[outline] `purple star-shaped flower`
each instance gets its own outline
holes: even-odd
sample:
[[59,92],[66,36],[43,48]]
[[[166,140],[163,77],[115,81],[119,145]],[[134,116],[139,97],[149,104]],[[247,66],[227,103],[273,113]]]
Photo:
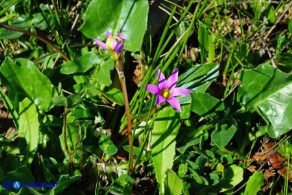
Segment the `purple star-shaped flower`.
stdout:
[[107,36],[106,34],[107,39],[105,43],[97,39],[94,39],[94,41],[97,45],[110,52],[113,56],[115,60],[117,60],[119,56],[122,52],[124,47],[124,41],[126,38],[119,32],[117,37],[113,36],[110,32],[107,32]]
[[166,101],[175,109],[181,112],[181,107],[179,102],[176,97],[176,96],[185,95],[192,93],[192,91],[185,88],[180,87],[176,87],[176,86],[178,79],[178,69],[177,69],[173,71],[168,79],[167,80],[159,68],[156,73],[156,77],[158,80],[158,85],[148,84],[146,88],[149,92],[157,96],[156,102],[155,105],[161,104],[162,103]]

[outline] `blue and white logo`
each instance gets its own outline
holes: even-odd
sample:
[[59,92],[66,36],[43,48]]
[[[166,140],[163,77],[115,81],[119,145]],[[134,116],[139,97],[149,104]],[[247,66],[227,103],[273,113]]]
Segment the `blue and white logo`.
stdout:
[[15,181],[14,183],[13,181],[13,186],[15,189],[19,189],[21,186],[19,181]]

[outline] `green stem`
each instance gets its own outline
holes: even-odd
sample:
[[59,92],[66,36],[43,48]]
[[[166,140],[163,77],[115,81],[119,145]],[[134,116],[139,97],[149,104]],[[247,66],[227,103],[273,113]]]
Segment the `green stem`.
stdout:
[[133,156],[132,145],[133,147],[132,131],[131,118],[129,104],[128,95],[127,90],[125,77],[123,68],[124,66],[122,57],[119,57],[116,61],[116,70],[117,70],[120,82],[123,95],[124,99],[125,108],[127,121],[128,142],[129,144],[130,149],[129,156],[130,161],[129,162],[129,172],[128,170],[129,175],[131,175],[133,168]]

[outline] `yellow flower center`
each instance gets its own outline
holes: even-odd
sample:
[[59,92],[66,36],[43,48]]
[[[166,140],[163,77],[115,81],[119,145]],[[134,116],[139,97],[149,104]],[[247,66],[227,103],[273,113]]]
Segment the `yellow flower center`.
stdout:
[[169,89],[165,89],[163,90],[162,90],[160,94],[162,94],[160,95],[166,99],[170,98],[171,96],[170,90]]

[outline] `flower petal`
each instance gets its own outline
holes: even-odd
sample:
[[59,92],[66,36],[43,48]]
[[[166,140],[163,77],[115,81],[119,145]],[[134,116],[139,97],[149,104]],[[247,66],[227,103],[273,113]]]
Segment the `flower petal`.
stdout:
[[156,77],[158,81],[163,80],[165,80],[165,76],[164,75],[159,68],[156,73]]
[[156,76],[158,80],[158,86],[160,90],[164,90],[164,89],[168,88],[167,80],[166,79],[164,75],[161,71],[162,70],[158,69],[156,75]]
[[112,36],[110,32],[108,30],[106,35],[107,39],[111,36]]
[[103,42],[97,39],[94,39],[94,42],[99,46],[106,50],[107,50],[106,44]]
[[146,87],[146,88],[150,93],[155,94],[159,94],[160,92],[159,88],[158,87],[158,86],[152,84],[148,84]]
[[178,79],[178,71],[179,73],[178,69],[175,69],[171,74],[169,78],[167,79],[168,87],[168,88],[172,88],[176,86]]
[[172,107],[180,112],[181,112],[181,109],[179,101],[174,97],[170,97],[172,98],[167,99],[167,101]]
[[114,51],[118,54],[122,53],[123,49],[124,46],[123,41],[118,41],[114,48]]
[[177,88],[172,88],[171,91],[171,95],[174,96],[186,95],[192,93],[192,91],[188,89],[180,87],[175,87]]
[[124,40],[126,39],[124,35],[122,33],[118,32],[118,37],[119,37]]
[[166,101],[166,99],[159,94],[158,96],[157,94],[157,97],[155,105],[161,104],[162,103]]

